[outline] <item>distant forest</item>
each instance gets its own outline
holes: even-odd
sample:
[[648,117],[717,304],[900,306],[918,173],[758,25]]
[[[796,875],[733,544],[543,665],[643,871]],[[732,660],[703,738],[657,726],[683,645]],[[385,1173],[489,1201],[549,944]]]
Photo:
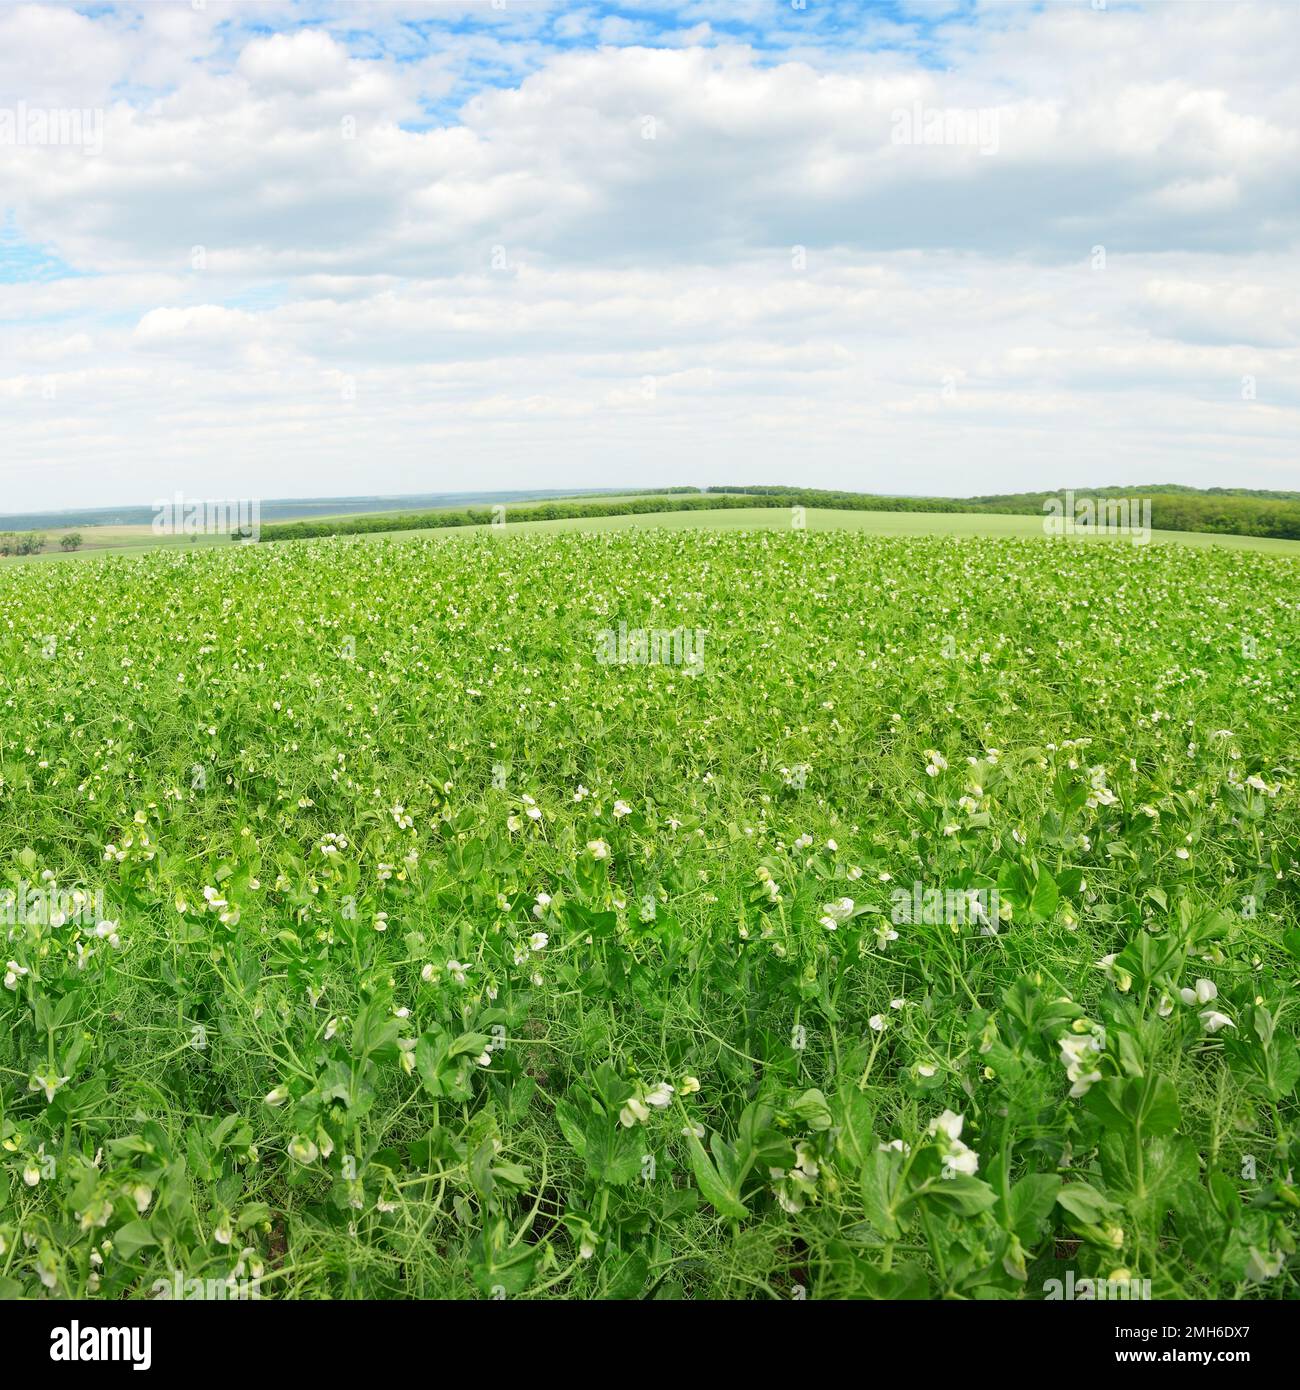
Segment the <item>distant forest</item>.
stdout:
[[[1300,492],[1193,488],[1177,485],[1158,485],[1067,489],[962,498],[908,497],[768,485],[662,489],[649,495],[625,495],[613,501],[573,498],[509,506],[508,516],[512,522],[710,509],[800,506],[861,511],[984,513],[1043,515],[1047,499],[1120,498],[1150,500],[1152,529],[1300,539]],[[491,524],[497,514],[490,507],[470,506],[382,515],[310,519],[264,525],[260,534],[263,541]]]

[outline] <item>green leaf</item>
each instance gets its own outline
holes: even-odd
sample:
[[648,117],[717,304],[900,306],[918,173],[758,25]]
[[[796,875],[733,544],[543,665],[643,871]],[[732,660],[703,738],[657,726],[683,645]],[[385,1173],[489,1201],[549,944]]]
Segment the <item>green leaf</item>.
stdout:
[[617,1265],[604,1288],[603,1297],[607,1300],[629,1300],[637,1298],[643,1291],[649,1271],[649,1258],[643,1250],[637,1248]]
[[888,1272],[863,1264],[859,1268],[867,1283],[867,1295],[870,1299],[890,1302],[926,1300],[930,1297],[929,1276],[922,1266],[907,1261],[896,1265]]
[[635,1131],[625,1128],[609,1117],[593,1114],[586,1124],[583,1156],[589,1174],[598,1181],[617,1186],[627,1185],[639,1176],[646,1140]]
[[477,1032],[465,1032],[458,1037],[447,1047],[447,1055],[449,1059],[468,1054],[475,1056],[480,1055],[491,1040],[488,1035]]
[[495,1188],[495,1179],[492,1166],[496,1150],[494,1136],[489,1135],[477,1147],[472,1155],[468,1166],[470,1181],[476,1192],[485,1201],[490,1198]]
[[1049,920],[1056,910],[1059,899],[1059,893],[1057,885],[1051,874],[1044,868],[1039,870],[1039,876],[1035,884],[1030,907],[1031,916],[1036,920],[1043,921]]
[[[1139,1220],[1157,1223],[1178,1203],[1182,1188],[1197,1181],[1198,1163],[1195,1149],[1188,1141],[1170,1136],[1160,1136],[1135,1143],[1123,1135],[1112,1133],[1103,1137],[1100,1148],[1101,1167],[1109,1190],[1117,1195],[1123,1194],[1126,1204]],[[1142,1161],[1138,1164],[1139,1147]]]
[[1290,1036],[1280,1035],[1271,1040],[1268,1051],[1268,1092],[1271,1100],[1279,1100],[1291,1093],[1300,1079],[1300,1052],[1294,1039]]
[[1176,1090],[1167,1077],[1110,1078],[1094,1085],[1087,1095],[1085,1105],[1107,1129],[1125,1129],[1151,1136],[1174,1133],[1181,1121]]
[[563,1134],[570,1145],[580,1157],[585,1157],[586,1149],[586,1137],[581,1114],[574,1105],[567,1101],[562,1100],[557,1103],[555,1111],[557,1121]]
[[1086,1225],[1096,1225],[1106,1216],[1119,1210],[1118,1205],[1086,1182],[1075,1181],[1064,1184],[1057,1194],[1056,1201],[1065,1211]]
[[603,1062],[596,1070],[594,1077],[596,1091],[606,1108],[612,1112],[617,1113],[624,1103],[632,1094],[633,1088],[631,1084],[622,1078],[612,1066]]
[[516,1295],[525,1291],[532,1279],[535,1262],[540,1252],[540,1247],[523,1243],[515,1247],[507,1244],[505,1222],[499,1222],[474,1240],[471,1246],[471,1256],[474,1260],[473,1277],[481,1292],[490,1297]]
[[817,1131],[829,1129],[834,1121],[823,1092],[817,1089],[806,1090],[793,1104],[792,1108],[810,1129]]
[[394,1045],[400,1031],[400,1022],[391,1015],[391,1001],[385,996],[377,996],[362,1008],[354,1025],[352,1038],[354,1053],[358,1060],[362,1060],[383,1048]]
[[1010,1189],[1005,1225],[1026,1247],[1035,1244],[1046,1232],[1049,1218],[1062,1186],[1062,1178],[1053,1174],[1027,1174]]
[[900,1179],[904,1156],[892,1150],[884,1150],[877,1148],[869,1153],[862,1169],[860,1183],[866,1219],[875,1230],[887,1240],[897,1240],[902,1232],[897,1210],[901,1204]]
[[522,1188],[528,1186],[530,1179],[529,1171],[522,1166],[511,1161],[499,1160],[492,1165],[492,1174],[498,1182]]
[[976,1177],[963,1174],[958,1174],[950,1179],[941,1179],[925,1191],[923,1200],[954,1211],[963,1216],[972,1217],[990,1209],[996,1204],[997,1196],[990,1184]]
[[856,1166],[863,1162],[873,1143],[874,1104],[867,1095],[851,1085],[842,1089],[837,1099],[837,1107],[839,1114],[839,1129],[836,1138],[837,1148]]
[[1217,1170],[1212,1170],[1208,1176],[1208,1184],[1211,1197],[1216,1208],[1230,1224],[1241,1211],[1242,1204],[1236,1185],[1227,1175]]
[[271,1215],[271,1208],[265,1202],[254,1202],[248,1204],[241,1209],[236,1219],[236,1230],[245,1231],[255,1225],[270,1219]]
[[740,1199],[738,1193],[734,1194],[729,1190],[699,1140],[690,1134],[687,1138],[690,1161],[697,1184],[703,1197],[723,1216],[733,1220],[741,1220],[749,1215],[748,1209]]
[[1194,1183],[1183,1193],[1175,1219],[1183,1244],[1184,1253],[1200,1265],[1219,1266],[1230,1223],[1225,1221],[1210,1194]]
[[444,1033],[434,1032],[421,1035],[415,1049],[415,1067],[427,1092],[433,1097],[466,1100],[471,1098],[472,1092],[468,1078],[471,1064],[464,1052],[456,1059],[449,1055],[450,1044]]
[[137,1219],[121,1227],[113,1236],[114,1253],[121,1258],[129,1260],[141,1250],[156,1243],[150,1221],[143,1219]]

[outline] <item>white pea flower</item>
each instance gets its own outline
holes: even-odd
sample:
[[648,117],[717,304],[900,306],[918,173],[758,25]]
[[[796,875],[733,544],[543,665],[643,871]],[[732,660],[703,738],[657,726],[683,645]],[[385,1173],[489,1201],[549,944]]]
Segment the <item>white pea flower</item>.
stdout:
[[639,1123],[644,1123],[649,1119],[650,1111],[644,1102],[637,1096],[631,1096],[621,1108],[619,1118],[621,1123],[625,1128],[630,1128]]
[[1131,988],[1132,978],[1128,971],[1116,966],[1117,953],[1112,953],[1101,958],[1096,964],[1111,981],[1119,992],[1126,992]]
[[960,1141],[956,1141],[944,1156],[942,1178],[952,1178],[958,1175],[974,1176],[979,1168],[979,1155]]
[[299,1135],[293,1137],[288,1146],[288,1153],[295,1161],[303,1165],[308,1165],[315,1161],[319,1153],[318,1148],[314,1141],[304,1136]]
[[979,1155],[967,1146],[960,1138],[964,1122],[963,1117],[945,1109],[936,1119],[931,1121],[928,1130],[930,1135],[938,1137],[941,1141],[942,1177],[948,1180],[960,1175],[972,1176],[978,1171]]
[[964,1126],[964,1117],[953,1112],[946,1108],[939,1116],[931,1121],[928,1127],[928,1133],[933,1136],[941,1133],[951,1141],[959,1140]]
[[56,1068],[50,1067],[43,1073],[34,1071],[29,1080],[29,1091],[43,1091],[47,1102],[52,1102],[57,1091],[70,1080],[70,1076],[59,1076]]
[[1102,1052],[1102,1040],[1096,1032],[1088,1034],[1068,1034],[1059,1039],[1058,1043],[1067,1071],[1067,1077],[1072,1083],[1070,1094],[1071,1098],[1079,1098],[1086,1094],[1093,1084],[1102,1079],[1100,1071],[1092,1065],[1093,1059]]
[[1274,1278],[1280,1274],[1285,1262],[1285,1255],[1280,1251],[1270,1251],[1267,1255],[1252,1246],[1249,1250],[1245,1273],[1249,1281],[1258,1283]]

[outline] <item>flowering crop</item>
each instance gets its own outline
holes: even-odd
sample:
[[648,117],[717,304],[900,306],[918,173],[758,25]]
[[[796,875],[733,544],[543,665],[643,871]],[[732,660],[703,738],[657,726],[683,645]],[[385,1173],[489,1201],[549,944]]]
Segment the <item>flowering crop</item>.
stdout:
[[[1300,966],[1300,562],[1233,550],[701,531],[322,542],[27,568],[0,574],[0,956],[0,1294],[133,1296],[227,1281],[271,1297],[1039,1297],[1064,1276],[1150,1283],[1155,1298],[1295,1295],[1297,1023],[1293,989]],[[609,660],[610,632],[707,633],[707,660]]]

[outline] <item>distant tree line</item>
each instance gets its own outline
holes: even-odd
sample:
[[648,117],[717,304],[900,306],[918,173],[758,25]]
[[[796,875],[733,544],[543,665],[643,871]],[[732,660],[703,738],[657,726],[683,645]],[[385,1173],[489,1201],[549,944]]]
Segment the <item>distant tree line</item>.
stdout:
[[[40,553],[45,547],[47,538],[44,533],[32,531],[0,533],[0,556],[22,556]],[[59,538],[58,543],[64,551],[74,551],[82,546],[84,540],[80,532],[68,532]]]
[[44,547],[47,538],[41,532],[6,532],[0,534],[0,556],[21,556],[39,553]]
[[[509,506],[505,514],[511,522],[536,521],[676,511],[787,505],[784,499],[762,499],[722,497],[673,489],[674,496],[629,496],[617,501],[562,500]],[[378,533],[419,529],[437,529],[491,524],[499,513],[487,506],[374,516],[357,516],[325,520],[309,519],[261,526],[262,542],[326,536]]]
[[[511,506],[506,514],[511,522],[550,520],[717,509],[803,507],[863,511],[1043,515],[1047,498],[1066,498],[1066,490],[970,498],[906,497],[769,485],[715,487],[705,491],[683,488],[665,489],[655,495],[628,495],[619,500],[564,499]],[[1153,529],[1300,539],[1300,493],[1234,492],[1221,489],[1198,491],[1174,485],[1153,485],[1147,488],[1076,489],[1075,497],[1150,499]],[[262,526],[261,541],[488,525],[500,514],[492,508],[482,506],[373,516],[363,515],[333,519],[310,519]]]
[[[1176,485],[1153,485],[1149,487],[1115,487],[1073,490],[1074,499],[1127,497],[1135,501],[1146,499],[1151,502],[1151,526],[1159,530],[1236,534],[1300,540],[1300,493],[1187,489]],[[836,509],[920,512],[950,512],[1043,515],[1047,499],[1067,499],[1067,489],[971,498],[886,497],[855,493],[763,486],[711,489],[717,493],[746,493],[780,497],[785,504]]]

